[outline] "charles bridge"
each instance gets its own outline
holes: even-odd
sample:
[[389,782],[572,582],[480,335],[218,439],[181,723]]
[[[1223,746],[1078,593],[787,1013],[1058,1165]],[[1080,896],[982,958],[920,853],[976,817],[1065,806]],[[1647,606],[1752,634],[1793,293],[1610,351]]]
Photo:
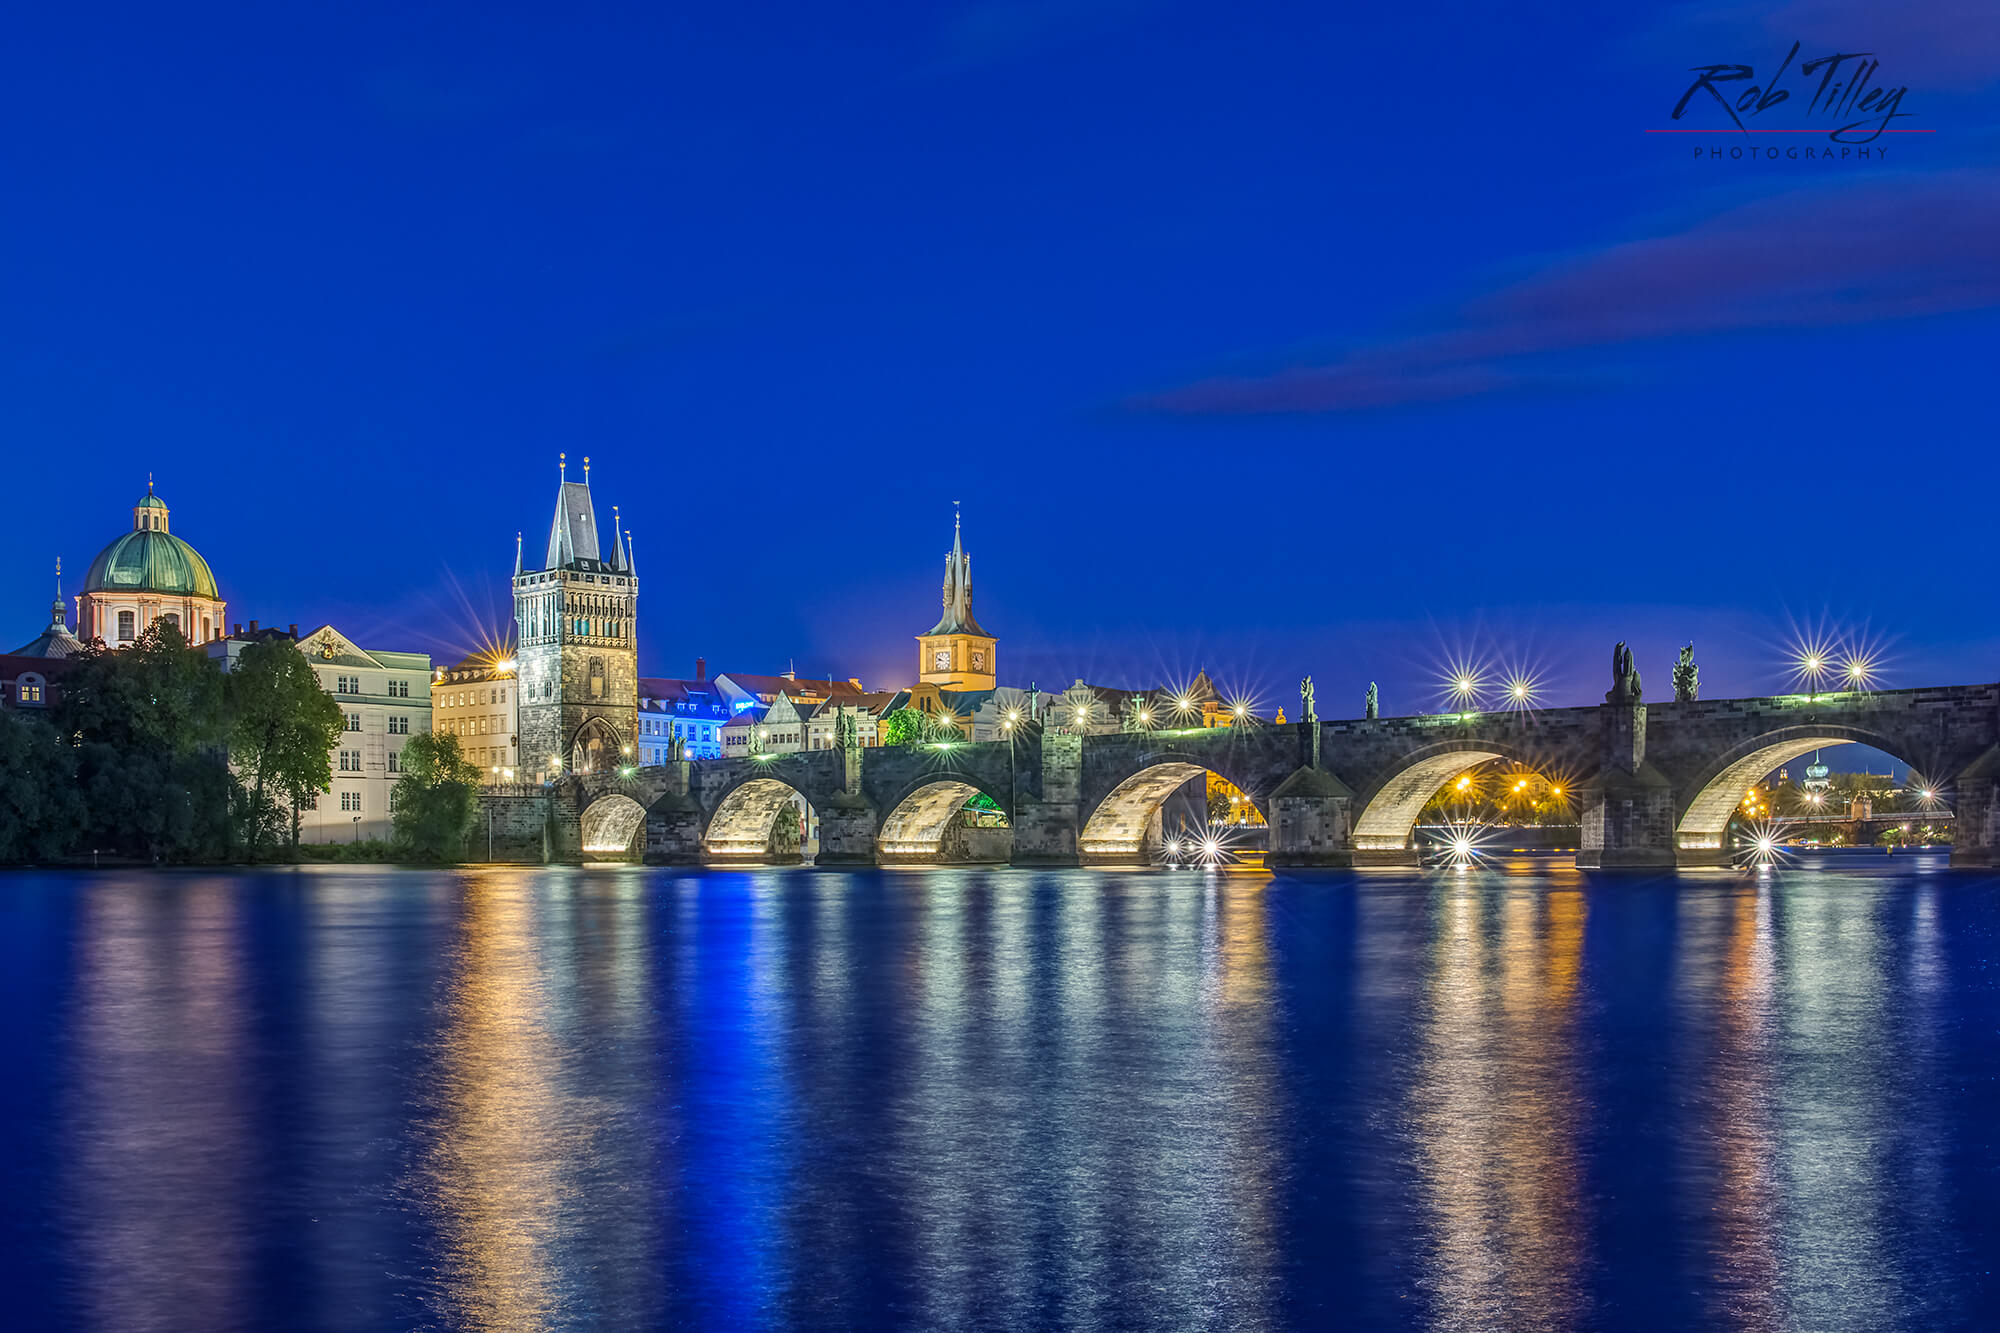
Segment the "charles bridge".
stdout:
[[[1777,768],[1819,748],[1859,741],[1895,756],[1934,783],[1957,815],[1953,865],[1992,866],[2000,833],[2000,684],[1645,704],[1634,673],[1597,706],[1088,735],[1031,728],[1017,740],[885,748],[849,748],[680,763],[563,779],[549,787],[483,795],[488,826],[522,853],[556,860],[635,859],[662,865],[771,861],[770,832],[780,806],[800,793],[819,817],[818,865],[931,864],[1002,858],[1018,865],[1134,864],[1158,858],[1163,844],[1162,809],[1171,793],[1211,770],[1246,793],[1270,825],[1268,863],[1275,866],[1414,865],[1413,830],[1420,810],[1446,782],[1490,760],[1511,761],[1565,785],[1581,813],[1580,867],[1611,869],[1727,864],[1726,832],[1744,790]],[[998,851],[969,849],[960,813],[975,793],[989,797],[1010,828]]]

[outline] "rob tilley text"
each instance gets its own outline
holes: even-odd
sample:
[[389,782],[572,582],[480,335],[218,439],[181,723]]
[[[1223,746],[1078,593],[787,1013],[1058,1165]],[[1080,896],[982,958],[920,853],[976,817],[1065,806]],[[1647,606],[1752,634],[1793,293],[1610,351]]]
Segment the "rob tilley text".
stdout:
[[1789,102],[1788,112],[1770,118],[1775,121],[1791,116],[1813,122],[1809,129],[1832,122],[1828,137],[1839,143],[1867,143],[1876,140],[1894,120],[1914,114],[1899,110],[1908,87],[1887,88],[1874,81],[1880,63],[1869,53],[1835,53],[1798,63],[1794,72],[1802,97],[1810,88],[1810,98],[1801,109],[1791,89],[1779,86],[1799,54],[1800,44],[1796,42],[1775,73],[1765,84],[1748,83],[1757,77],[1753,65],[1721,64],[1693,67],[1695,78],[1674,108],[1673,119],[1679,121],[1703,92],[1724,110],[1739,131],[1752,132],[1748,123]]

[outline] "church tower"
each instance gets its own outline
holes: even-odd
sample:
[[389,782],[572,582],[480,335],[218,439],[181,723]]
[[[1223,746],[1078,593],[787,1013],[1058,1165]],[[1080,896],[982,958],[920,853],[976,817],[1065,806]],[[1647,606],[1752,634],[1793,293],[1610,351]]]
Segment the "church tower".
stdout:
[[953,547],[946,558],[942,616],[932,629],[919,637],[919,679],[947,690],[962,691],[990,690],[996,687],[995,639],[986,633],[973,616],[969,555],[963,550],[960,520],[955,511]]
[[613,533],[600,536],[589,486],[590,459],[585,458],[581,483],[566,479],[566,454],[560,456],[558,499],[541,568],[525,569],[519,534],[513,581],[517,635],[516,667],[519,695],[519,767],[527,780],[545,780],[558,774],[603,772],[632,762],[637,726],[636,604],[638,589],[629,536],[622,530],[615,507]]

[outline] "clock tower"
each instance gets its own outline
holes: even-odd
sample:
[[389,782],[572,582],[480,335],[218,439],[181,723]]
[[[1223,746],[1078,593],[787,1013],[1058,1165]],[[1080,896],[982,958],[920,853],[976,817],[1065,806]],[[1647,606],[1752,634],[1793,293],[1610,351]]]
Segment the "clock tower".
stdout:
[[953,547],[947,556],[942,602],[944,612],[935,626],[919,637],[919,680],[951,691],[989,691],[996,686],[995,640],[976,622],[972,610],[972,584],[969,558],[962,546],[961,522],[955,512]]

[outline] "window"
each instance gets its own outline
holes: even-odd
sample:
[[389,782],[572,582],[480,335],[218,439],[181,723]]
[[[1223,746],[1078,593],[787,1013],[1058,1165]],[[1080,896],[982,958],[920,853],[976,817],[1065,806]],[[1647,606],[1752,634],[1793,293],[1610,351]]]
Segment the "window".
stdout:
[[504,686],[499,691],[499,697],[498,702],[505,704],[507,701],[507,692]]
[[337,771],[358,773],[362,771],[361,752],[357,751],[341,750],[338,754]]
[[170,612],[161,616],[161,619],[167,624],[173,627],[176,631],[180,631],[180,619],[178,614]]
[[354,692],[351,687],[351,678],[343,674],[336,677],[335,694],[348,694]]
[[362,808],[362,793],[358,791],[341,791],[340,796],[340,809],[345,812],[360,812]]
[[311,810],[316,811],[319,807],[319,793],[311,793],[302,804],[300,808],[303,810]]
[[606,691],[605,662],[602,657],[594,656],[589,659],[588,673],[590,698],[603,698]]
[[42,706],[44,699],[44,687],[43,678],[33,673],[25,673],[19,678],[17,703],[22,706]]
[[345,731],[357,733],[361,731],[361,718],[358,712],[348,712],[346,716]]
[[400,773],[400,757],[398,751],[390,751],[387,755],[387,772],[393,774]]
[[117,613],[117,637],[120,643],[128,643],[133,641],[135,637],[135,613],[131,610],[122,610]]
[[392,787],[389,792],[387,803],[388,810],[393,813],[397,808],[396,790]]
[[392,697],[409,698],[409,682],[405,680],[391,680],[388,685],[388,694]]
[[400,735],[409,735],[409,718],[405,716],[390,716],[387,721],[387,729],[389,734]]

